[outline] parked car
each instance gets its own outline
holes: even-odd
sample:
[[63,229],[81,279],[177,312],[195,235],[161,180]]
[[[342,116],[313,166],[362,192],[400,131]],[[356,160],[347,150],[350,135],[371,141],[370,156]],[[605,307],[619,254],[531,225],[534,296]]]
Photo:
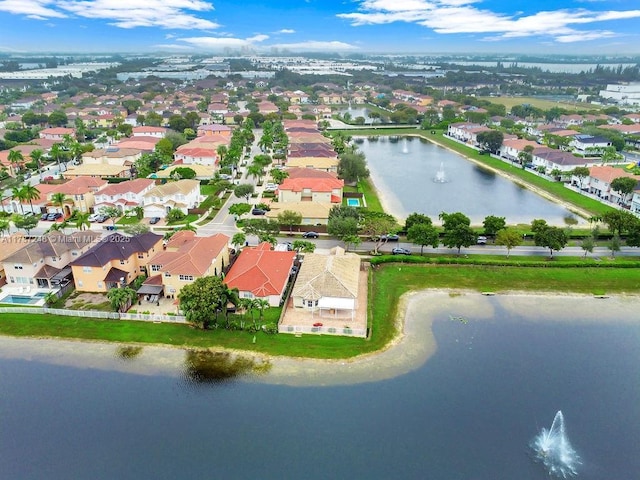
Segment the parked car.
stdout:
[[99,223],[104,223],[108,218],[107,216],[99,214],[95,221]]
[[303,239],[304,238],[319,238],[319,234],[317,232],[311,231],[309,231],[302,234]]
[[399,235],[395,234],[386,234],[388,235],[383,235],[381,236],[381,240],[386,241],[399,241]]
[[257,208],[255,208],[251,210],[252,215],[264,215],[266,214],[266,210],[261,209]]
[[411,255],[411,251],[409,249],[398,247],[394,248],[393,248],[391,252],[394,255]]
[[149,222],[151,224],[156,224],[162,219],[159,217],[152,217]]
[[264,191],[269,192],[271,191],[272,192],[277,190],[278,186],[277,184],[273,183],[267,183],[265,186]]
[[45,213],[41,215],[40,220],[48,220],[48,218],[47,218],[49,214],[47,213]]
[[88,220],[91,222],[95,222],[100,215],[96,213],[89,215]]
[[487,241],[487,237],[485,236],[478,236],[477,239],[477,244],[480,245],[486,245]]
[[47,216],[46,220],[49,221],[53,221],[57,219],[55,213],[48,213]]

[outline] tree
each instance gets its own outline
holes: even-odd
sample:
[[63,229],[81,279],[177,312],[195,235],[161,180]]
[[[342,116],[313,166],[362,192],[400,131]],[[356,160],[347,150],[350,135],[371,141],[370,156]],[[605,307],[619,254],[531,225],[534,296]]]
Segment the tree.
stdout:
[[337,237],[344,241],[346,237],[351,237],[357,235],[358,229],[358,219],[350,216],[332,216],[330,215],[328,220],[327,231],[330,235]]
[[275,168],[271,170],[270,169],[270,174],[275,183],[280,184],[287,178],[288,178],[289,174],[287,171],[281,169]]
[[633,193],[636,188],[638,184],[638,180],[632,177],[618,177],[611,181],[610,186],[612,190],[618,192],[622,200],[623,204],[627,204],[629,195]]
[[522,166],[522,168],[531,163],[533,159],[533,155],[532,153],[534,149],[532,145],[526,145],[523,150],[519,152],[517,157],[519,162]]
[[12,190],[11,198],[18,201],[20,205],[20,209],[22,214],[24,214],[24,209],[22,203],[22,202],[26,200],[24,196],[25,193],[21,188],[17,187],[13,187]]
[[245,198],[248,203],[250,198],[253,194],[255,190],[254,185],[250,184],[240,184],[234,187],[234,195],[239,198]]
[[24,200],[29,202],[30,206],[30,211],[33,212],[33,206],[32,201],[40,199],[40,191],[34,186],[29,184],[25,184],[21,189],[21,195]]
[[481,132],[477,134],[477,140],[481,148],[484,150],[494,153],[498,152],[502,145],[504,140],[504,135],[501,131],[497,130],[491,130],[487,131]]
[[378,250],[386,241],[385,235],[393,232],[397,227],[396,219],[387,213],[367,211],[363,213],[363,217],[361,221],[361,230],[362,234],[370,238],[374,241],[374,247],[373,254],[378,256]]
[[225,319],[227,330],[229,327],[229,318],[228,311],[229,313],[228,305],[231,304],[236,308],[240,303],[239,290],[236,288],[230,289],[227,285],[223,283],[223,287],[219,291],[220,296],[219,299],[219,305]]
[[251,205],[248,203],[234,203],[236,204],[232,204],[229,208],[229,213],[237,217],[239,217],[251,211]]
[[262,165],[255,163],[253,163],[247,167],[247,175],[252,177],[257,178],[259,184],[261,183],[262,179],[262,178],[265,174],[264,167],[263,169]]
[[633,247],[640,247],[640,220],[636,219],[636,221],[631,224],[628,228],[628,234],[626,238],[626,245]]
[[13,218],[13,222],[17,229],[24,229],[28,235],[31,229],[35,228],[38,225],[39,219],[36,215],[15,215]]
[[183,211],[178,208],[172,208],[167,212],[166,217],[166,219],[168,223],[173,223],[178,222],[182,220],[186,217],[186,215]]
[[10,223],[8,220],[4,219],[0,219],[0,236],[2,236],[7,232],[10,230]]
[[259,317],[261,321],[263,319],[264,311],[270,307],[268,300],[259,298],[254,300],[256,306],[259,311]]
[[115,226],[115,222],[117,217],[121,215],[120,211],[117,207],[113,206],[106,206],[100,208],[100,214],[112,220],[112,226]]
[[423,253],[424,246],[433,246],[433,248],[437,248],[439,244],[439,235],[437,230],[433,225],[429,217],[429,222],[423,221],[418,223],[414,223],[407,231],[407,239],[413,243],[421,246],[421,256]]
[[38,174],[41,174],[42,164],[42,160],[44,156],[44,154],[43,150],[37,149],[31,152],[30,156],[33,163],[37,165],[37,170]]
[[507,259],[510,254],[510,250],[522,244],[523,240],[522,235],[517,231],[512,229],[504,228],[496,232],[495,244],[507,247]]
[[295,240],[292,245],[292,249],[298,252],[308,253],[312,253],[315,251],[316,243],[304,240]]
[[630,212],[619,210],[611,210],[602,215],[602,220],[608,227],[608,228],[612,233],[616,233],[620,236],[637,221],[637,218]]
[[593,252],[595,245],[595,241],[593,237],[592,236],[588,236],[583,239],[581,243],[581,248],[583,249],[584,253],[584,257],[586,258],[587,253],[593,253]]
[[302,222],[302,214],[298,212],[291,210],[285,210],[277,214],[278,222],[282,225],[288,226],[291,234],[292,232],[292,227],[295,225],[300,225]]
[[58,172],[61,172],[61,160],[65,155],[62,149],[62,144],[58,143],[54,143],[51,147],[49,151],[49,155],[58,165]]
[[148,225],[141,223],[137,223],[135,224],[131,224],[127,225],[123,228],[123,232],[129,235],[134,236],[142,234],[150,231],[150,227]]
[[275,243],[275,236],[279,233],[280,229],[279,223],[277,221],[269,220],[263,218],[249,219],[244,221],[242,228],[245,234],[246,235],[257,236],[260,242],[265,242]]
[[620,237],[616,234],[615,234],[608,243],[608,247],[611,252],[611,257],[615,259],[615,252],[620,251],[621,245]]
[[344,241],[345,245],[345,250],[349,250],[352,245],[354,249],[357,249],[358,247],[362,242],[362,241],[361,237],[356,234],[352,235],[348,235],[343,237],[342,240]]
[[52,127],[61,127],[67,125],[68,121],[67,116],[64,111],[56,110],[49,115],[48,122]]
[[107,297],[109,300],[113,309],[118,312],[126,312],[137,299],[137,294],[135,290],[129,287],[124,287],[120,288],[111,288],[107,293]]
[[443,227],[444,231],[443,236],[443,244],[450,248],[458,248],[458,256],[460,253],[461,247],[468,247],[477,242],[477,236],[474,231],[470,226],[470,218],[459,212],[449,214],[444,212],[442,212],[439,216],[443,223]]
[[590,172],[589,168],[580,166],[579,167],[575,167],[571,173],[574,176],[578,178],[579,186],[580,190],[582,190],[582,187],[584,180],[590,176]]
[[361,179],[368,178],[370,174],[369,170],[368,170],[364,154],[360,152],[352,153],[347,153],[345,152],[340,155],[338,167],[338,176],[347,183],[356,183]]
[[64,210],[63,206],[66,201],[66,196],[64,193],[58,192],[53,194],[51,198],[51,202],[54,206],[58,206],[63,214],[64,214]]
[[534,235],[534,241],[535,245],[549,248],[550,252],[550,257],[553,258],[553,252],[558,251],[565,247],[568,242],[568,238],[564,230],[558,227],[546,225],[538,228]]
[[405,230],[407,231],[415,224],[421,223],[425,223],[432,224],[431,218],[426,215],[420,213],[414,212],[407,216],[405,223]]
[[18,150],[10,150],[7,157],[10,163],[10,167],[14,176],[20,171],[22,167],[22,163],[24,162],[24,157],[22,153]]
[[505,217],[499,217],[490,215],[485,218],[483,222],[484,230],[484,234],[490,236],[495,236],[497,232],[505,228],[506,224]]
[[75,213],[75,217],[74,224],[76,228],[81,231],[91,226],[89,219],[90,214],[86,211],[85,213],[76,211]]
[[231,245],[232,245],[238,249],[245,245],[246,243],[246,236],[243,232],[239,232],[234,234],[231,240]]
[[222,302],[227,288],[220,277],[216,276],[205,276],[196,279],[194,282],[183,286],[178,296],[180,304],[180,308],[184,313],[188,321],[198,328],[207,330],[212,323],[216,324],[218,310],[222,308]]
[[195,170],[191,168],[187,167],[176,167],[172,172],[170,176],[176,180],[183,179],[191,179],[195,178],[196,174]]

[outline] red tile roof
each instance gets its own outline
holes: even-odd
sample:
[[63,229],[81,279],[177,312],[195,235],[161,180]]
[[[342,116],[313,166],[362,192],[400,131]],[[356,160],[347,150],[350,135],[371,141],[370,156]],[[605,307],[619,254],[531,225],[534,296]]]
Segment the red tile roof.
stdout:
[[225,282],[229,288],[237,288],[241,291],[248,291],[257,297],[266,297],[272,295],[282,295],[287,284],[296,253],[275,251],[271,250],[271,245],[265,242],[254,248],[244,248],[225,278]]

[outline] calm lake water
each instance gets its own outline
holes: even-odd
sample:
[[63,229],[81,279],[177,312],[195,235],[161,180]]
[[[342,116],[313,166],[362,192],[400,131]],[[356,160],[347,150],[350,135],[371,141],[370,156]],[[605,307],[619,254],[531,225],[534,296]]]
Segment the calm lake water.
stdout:
[[[441,212],[462,212],[470,218],[473,224],[481,224],[487,215],[504,216],[508,224],[528,223],[537,218],[545,219],[549,224],[564,225],[564,220],[568,215],[582,221],[566,209],[535,194],[494,173],[479,166],[448,150],[422,139],[410,138],[391,141],[389,137],[380,137],[378,141],[364,139],[356,145],[365,153],[373,181],[386,200],[388,210],[402,219],[414,211],[426,214],[436,221]],[[436,181],[440,171],[444,176],[445,182]]]
[[249,479],[328,479],[543,480],[549,478],[541,465],[533,461],[527,444],[544,427],[549,427],[557,410],[563,410],[569,439],[582,459],[578,478],[593,480],[631,480],[640,473],[640,384],[637,371],[640,364],[640,326],[613,322],[576,324],[543,317],[533,322],[497,308],[495,320],[461,322],[454,318],[436,320],[433,327],[439,350],[421,368],[389,380],[335,387],[296,387],[268,384],[268,376],[258,381],[246,378],[201,384],[182,373],[179,366],[165,374],[136,374],[134,367],[146,353],[126,361],[114,354],[111,363],[98,368],[60,365],[64,351],[47,362],[32,359],[28,349],[38,350],[37,340],[22,349],[20,358],[0,358],[0,477],[8,479],[185,479],[208,478]]

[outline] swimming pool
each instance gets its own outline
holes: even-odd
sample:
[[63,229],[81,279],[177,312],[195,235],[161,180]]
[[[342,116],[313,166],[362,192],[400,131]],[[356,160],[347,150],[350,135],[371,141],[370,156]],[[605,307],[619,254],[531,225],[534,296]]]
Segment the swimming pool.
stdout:
[[6,303],[26,305],[35,305],[46,296],[46,293],[39,292],[32,296],[22,295],[15,295],[10,294],[0,299],[0,303]]
[[360,200],[357,198],[347,198],[347,205],[351,207],[360,207]]

